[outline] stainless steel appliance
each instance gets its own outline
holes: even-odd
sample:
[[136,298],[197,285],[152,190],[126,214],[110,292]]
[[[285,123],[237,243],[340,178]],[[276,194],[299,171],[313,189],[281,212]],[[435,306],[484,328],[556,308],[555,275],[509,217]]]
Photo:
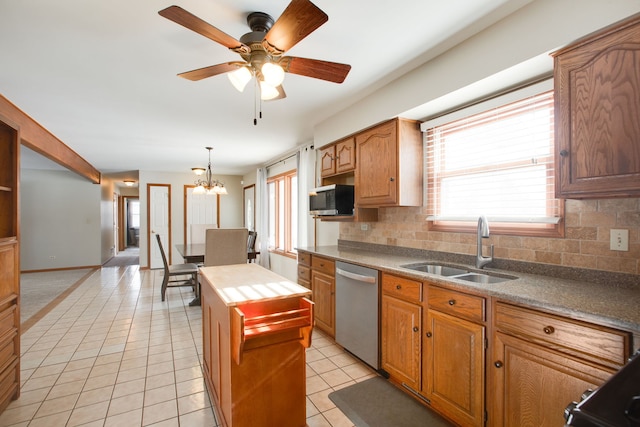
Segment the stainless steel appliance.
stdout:
[[354,185],[333,184],[313,189],[309,192],[309,208],[310,214],[320,216],[353,215],[354,205]]
[[583,399],[578,403],[574,402],[565,409],[566,426],[581,427],[640,427],[640,348],[621,369],[602,385],[594,391],[588,390],[583,394]]
[[379,369],[380,365],[379,358],[379,283],[377,270],[338,261],[336,265],[336,286],[335,297],[336,323],[335,340],[348,351],[375,369]]

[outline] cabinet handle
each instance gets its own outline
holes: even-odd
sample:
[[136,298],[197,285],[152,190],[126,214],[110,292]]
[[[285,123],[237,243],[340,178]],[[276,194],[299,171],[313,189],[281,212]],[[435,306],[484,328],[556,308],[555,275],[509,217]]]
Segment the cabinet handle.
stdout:
[[390,181],[393,182],[395,181],[395,178],[394,177],[390,177]]
[[456,302],[454,299],[450,299],[448,302],[449,305],[451,306],[455,305],[455,301]]
[[504,364],[500,361],[496,361],[494,364],[495,367],[497,368],[501,368],[503,365]]
[[401,285],[396,285],[396,289],[399,290],[401,289]]
[[547,326],[543,328],[544,333],[549,335],[554,333],[555,332],[555,328],[554,330],[553,326]]
[[569,154],[568,150],[564,149],[560,151],[560,156],[563,157],[567,157]]
[[432,333],[431,332],[427,332],[426,335],[426,337],[430,338],[432,335]]
[[418,332],[419,330],[420,329],[416,326],[414,326],[413,329],[414,332]]

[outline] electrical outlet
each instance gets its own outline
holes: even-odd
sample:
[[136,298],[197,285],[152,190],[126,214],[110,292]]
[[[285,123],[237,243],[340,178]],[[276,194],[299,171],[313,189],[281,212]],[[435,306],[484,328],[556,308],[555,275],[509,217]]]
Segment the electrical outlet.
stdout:
[[51,259],[56,259],[56,256],[52,255],[48,257]]
[[360,225],[361,231],[367,231],[369,227],[368,224],[364,223]]
[[617,251],[629,251],[629,230],[623,229],[610,229],[610,249]]

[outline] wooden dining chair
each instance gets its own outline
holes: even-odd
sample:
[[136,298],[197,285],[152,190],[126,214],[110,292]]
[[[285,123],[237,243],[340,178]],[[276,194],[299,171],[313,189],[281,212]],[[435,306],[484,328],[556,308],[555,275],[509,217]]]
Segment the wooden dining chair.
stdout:
[[[156,233],[156,236],[163,263],[164,271],[164,275],[161,290],[161,297],[162,301],[165,301],[166,288],[170,287],[178,287],[191,286],[195,292],[198,284],[198,266],[192,263],[176,264],[169,265],[162,244],[160,235]],[[186,280],[185,276],[191,276]]]
[[247,263],[247,253],[248,231],[246,228],[229,228],[227,229],[221,228],[219,229],[210,229],[206,230],[206,236],[204,266],[211,266]]
[[252,262],[256,259],[257,255],[255,248],[257,237],[257,232],[253,231],[249,231],[248,234],[247,248],[248,262]]

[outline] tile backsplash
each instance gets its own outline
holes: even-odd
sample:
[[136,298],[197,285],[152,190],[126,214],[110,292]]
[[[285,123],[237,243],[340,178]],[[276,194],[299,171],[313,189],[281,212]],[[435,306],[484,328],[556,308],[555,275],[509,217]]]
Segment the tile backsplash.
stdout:
[[[636,198],[580,200],[567,200],[565,207],[565,238],[524,237],[492,234],[484,243],[494,245],[494,257],[512,260],[633,274],[640,274],[640,199]],[[340,223],[340,239],[345,240],[473,255],[476,253],[476,233],[429,232],[426,220],[426,209],[421,207],[412,208],[401,207],[399,208],[379,208],[378,222],[368,223],[368,230],[361,230],[361,223]],[[629,251],[623,252],[609,250],[610,239],[609,235],[612,228],[629,230]]]

